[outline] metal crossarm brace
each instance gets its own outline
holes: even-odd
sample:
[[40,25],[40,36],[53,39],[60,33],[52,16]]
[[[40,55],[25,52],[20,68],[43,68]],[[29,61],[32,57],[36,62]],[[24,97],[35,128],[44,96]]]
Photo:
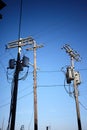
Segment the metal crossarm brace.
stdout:
[[22,39],[22,38],[18,40],[14,41],[10,43],[9,42],[7,46],[6,44],[6,49],[14,48],[28,45],[32,45],[33,43],[32,37],[30,37],[26,38]]

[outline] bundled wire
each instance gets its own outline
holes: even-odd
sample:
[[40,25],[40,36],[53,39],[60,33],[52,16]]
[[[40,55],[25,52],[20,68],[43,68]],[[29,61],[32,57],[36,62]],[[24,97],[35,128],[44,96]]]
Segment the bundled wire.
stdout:
[[17,80],[25,80],[27,78],[29,71],[29,67],[27,67],[27,72],[24,74],[25,75]]

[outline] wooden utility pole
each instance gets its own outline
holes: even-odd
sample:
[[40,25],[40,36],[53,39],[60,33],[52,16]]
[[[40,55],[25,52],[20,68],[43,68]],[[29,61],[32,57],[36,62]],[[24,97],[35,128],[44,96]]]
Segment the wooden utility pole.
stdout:
[[69,67],[66,78],[69,80],[67,80],[68,82],[66,83],[71,83],[72,79],[73,80],[74,94],[74,95],[76,106],[77,118],[78,130],[82,130],[81,122],[80,113],[79,105],[78,96],[78,85],[82,82],[80,81],[80,77],[79,73],[74,70],[74,60],[79,61],[80,61],[80,55],[69,46],[70,45],[65,44],[65,46],[63,46],[63,47],[69,55],[71,60],[71,66],[69,66]]
[[38,116],[37,111],[37,73],[36,60],[36,51],[37,47],[36,46],[36,42],[34,42],[34,48],[33,46],[34,56],[34,68],[33,75],[34,79],[33,77],[34,83],[34,130],[38,130],[38,118],[37,114]]
[[33,90],[34,93],[34,130],[38,130],[38,116],[37,103],[37,72],[36,59],[36,52],[37,48],[40,48],[44,46],[42,45],[37,45],[35,40],[33,39],[32,38],[33,43],[33,47],[31,48],[25,49],[28,50],[33,50],[34,62],[34,66],[33,64],[34,70],[33,71],[33,75],[34,85],[33,83],[34,91]]
[[74,76],[73,84],[74,88],[74,95],[76,106],[77,118],[78,130],[82,130],[81,122],[80,113],[79,105],[78,96],[78,84],[76,82],[76,78],[74,68],[74,59],[75,58],[71,57],[71,61],[72,71],[74,72],[72,72]]

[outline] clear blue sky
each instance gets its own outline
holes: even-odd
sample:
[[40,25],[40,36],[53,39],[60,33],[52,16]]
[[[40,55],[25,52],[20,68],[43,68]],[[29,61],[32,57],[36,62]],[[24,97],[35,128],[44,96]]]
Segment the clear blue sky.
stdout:
[[[44,44],[43,48],[37,50],[37,65],[40,69],[37,73],[37,83],[38,89],[37,87],[38,105],[38,120],[39,130],[45,130],[46,126],[50,126],[51,130],[78,130],[77,125],[76,108],[74,98],[71,98],[66,92],[64,88],[64,83],[65,77],[62,71],[61,73],[61,68],[67,65],[70,65],[70,59],[68,55],[65,51],[61,49],[64,44],[69,44],[75,50],[79,53],[82,58],[81,62],[75,63],[75,69],[80,71],[82,84],[78,87],[79,91],[79,101],[87,108],[87,0],[28,0],[23,0],[23,4],[21,30],[21,37],[24,38],[31,36],[35,39],[38,44]],[[3,15],[3,19],[0,22],[0,127],[4,126],[3,130],[6,130],[7,125],[9,116],[9,111],[11,91],[11,79],[8,83],[6,73],[8,65],[9,59],[14,58],[16,59],[17,55],[17,49],[5,50],[5,46],[10,42],[18,39],[19,14],[20,6],[20,0],[14,0],[16,1],[8,0],[3,1],[8,5],[0,11]],[[33,70],[32,66],[30,66],[28,75],[26,79],[27,80],[19,81],[19,86],[17,110],[16,121],[16,130],[20,130],[19,129],[21,125],[25,125],[25,130],[33,130],[33,92],[32,94],[33,88],[33,76],[32,72]],[[80,110],[82,125],[83,130],[87,130],[87,111],[80,104]],[[29,46],[25,46],[22,51],[22,56],[24,54],[30,58],[30,62],[33,63],[33,53],[25,50]],[[9,70],[9,75],[12,80],[13,71]],[[20,76],[25,75],[26,70],[23,71]],[[66,86],[67,90],[69,88]]]

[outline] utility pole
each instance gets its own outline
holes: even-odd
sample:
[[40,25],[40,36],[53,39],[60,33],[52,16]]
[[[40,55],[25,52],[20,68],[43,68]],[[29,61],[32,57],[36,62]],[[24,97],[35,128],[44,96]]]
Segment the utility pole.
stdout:
[[20,69],[20,59],[21,49],[22,48],[18,47],[18,53],[17,58],[16,69],[14,75],[14,88],[12,97],[13,99],[12,104],[12,108],[11,113],[12,111],[11,123],[10,130],[14,130],[15,129],[15,125],[16,111],[17,100],[18,86],[18,81]]
[[78,130],[82,130],[81,122],[80,115],[79,103],[78,98],[78,86],[75,75],[74,66],[74,59],[75,58],[71,57],[71,65],[73,69],[73,72],[72,72],[74,75],[73,85],[74,87],[74,94],[76,106],[77,116]]
[[[21,47],[27,45],[31,44],[31,39],[29,38],[24,38],[26,39],[22,39],[9,43],[8,46],[5,47],[8,49],[18,47],[18,52],[17,56],[16,67],[13,79],[13,86],[11,96],[11,97],[10,112],[8,125],[7,130],[15,130],[15,126],[16,112],[17,100],[18,86],[19,74],[21,70],[22,72],[22,68],[25,67],[23,61],[24,63],[24,61],[20,59],[21,51]],[[10,63],[10,67],[8,68],[13,69],[15,68],[15,60],[13,59],[9,60],[12,61]]]
[[25,49],[28,51],[29,50],[33,50],[34,62],[34,66],[33,64],[34,69],[33,72],[33,76],[34,84],[33,85],[34,89],[33,93],[34,91],[34,130],[38,130],[38,118],[37,105],[37,71],[36,58],[36,52],[37,48],[40,48],[44,46],[42,45],[37,45],[35,40],[33,39],[32,38],[33,46],[32,48]]
[[[11,94],[12,98],[11,96],[11,102],[10,111],[9,122],[7,130],[14,130],[15,129],[15,125],[16,111],[17,100],[18,86],[18,81],[20,69],[20,58],[21,48],[22,47],[18,46],[18,51],[17,58],[16,67],[13,80],[14,85],[12,95]],[[19,45],[19,40],[18,43]]]
[[80,115],[79,103],[78,98],[78,85],[82,82],[80,81],[80,77],[79,73],[74,70],[74,60],[79,61],[80,61],[80,56],[77,52],[72,49],[71,48],[69,45],[65,44],[65,46],[63,46],[63,47],[69,55],[71,60],[71,67],[70,65],[67,69],[66,77],[67,79],[67,83],[70,84],[73,79],[74,94],[75,101],[76,105],[77,119],[78,126],[78,130],[82,130],[81,122]]

